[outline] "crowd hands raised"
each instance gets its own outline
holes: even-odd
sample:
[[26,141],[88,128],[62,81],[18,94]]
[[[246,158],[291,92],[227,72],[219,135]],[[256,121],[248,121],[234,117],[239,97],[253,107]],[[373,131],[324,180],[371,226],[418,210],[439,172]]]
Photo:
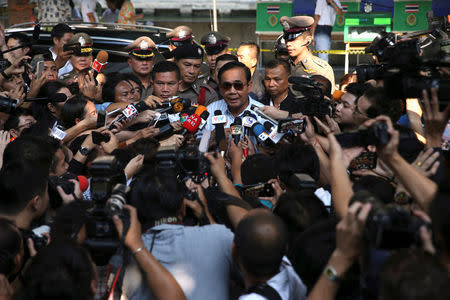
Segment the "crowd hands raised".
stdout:
[[[202,38],[205,50],[193,43],[189,27],[181,26],[169,34],[173,60],[155,62],[156,47],[149,37],[141,37],[130,45],[128,63],[133,73],[102,73],[92,69],[92,41],[87,34],[73,34],[69,26],[59,23],[51,32],[54,44],[47,54],[34,55],[28,46],[7,53],[0,75],[1,118],[0,145],[0,299],[33,299],[53,297],[71,299],[294,299],[450,299],[450,205],[448,151],[442,138],[448,135],[449,110],[448,97],[443,91],[427,85],[416,98],[407,100],[392,94],[384,81],[354,74],[346,75],[337,87],[318,67],[316,75],[301,77],[290,66],[301,64],[295,57],[309,55],[307,42],[313,37],[295,20],[291,21],[301,32],[285,35],[287,48],[277,48],[276,59],[267,64],[264,76],[256,69],[259,47],[251,41],[240,44],[237,57],[227,52],[229,38],[213,31]],[[2,31],[1,49],[12,40],[27,46],[26,36],[15,34],[5,38]],[[65,44],[79,44],[66,52]],[[448,75],[441,75],[441,83],[448,83]],[[207,73],[200,73],[201,66],[207,66]],[[449,70],[439,65],[442,74]]]

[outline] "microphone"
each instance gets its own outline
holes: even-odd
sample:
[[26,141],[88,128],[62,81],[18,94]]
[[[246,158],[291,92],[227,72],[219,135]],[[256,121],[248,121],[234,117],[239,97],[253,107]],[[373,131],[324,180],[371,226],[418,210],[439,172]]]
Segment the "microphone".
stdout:
[[271,122],[267,121],[265,122],[264,123],[264,127],[266,131],[269,135],[270,140],[276,144],[280,141],[283,136],[283,134],[278,133],[278,126],[274,126]]
[[95,60],[93,62],[91,68],[94,69],[94,78],[96,78],[98,74],[98,73],[102,73],[105,70],[108,63],[108,58],[109,56],[107,52],[103,50],[100,50],[97,55]]
[[230,125],[231,131],[232,136],[235,144],[237,145],[239,143],[242,132],[242,120],[240,117],[236,117],[233,124]]
[[42,103],[48,102],[55,103],[64,102],[67,100],[67,96],[65,94],[61,93],[55,93],[50,99],[50,97],[32,98],[28,98],[23,101],[26,102],[44,102]]
[[274,119],[269,116],[259,109],[260,108],[254,105],[251,105],[251,110],[255,112],[262,117],[268,120],[274,124],[278,124],[278,122]]
[[87,190],[89,186],[89,182],[87,178],[84,176],[80,175],[76,177],[78,178],[77,179],[80,185],[80,189],[83,193]]
[[265,142],[269,137],[269,136],[265,131],[265,129],[263,125],[258,122],[251,127],[253,133],[261,142]]
[[188,99],[176,97],[176,98],[172,99],[169,103],[164,103],[163,105],[159,105],[156,107],[157,111],[161,113],[161,114],[166,113],[170,114],[177,113],[178,113],[190,107],[191,107],[191,103],[190,99]]
[[215,133],[216,143],[220,151],[225,151],[227,147],[226,146],[228,145],[221,145],[221,141],[225,139],[224,124],[226,124],[227,120],[225,115],[222,115],[222,114],[221,110],[216,110],[213,117],[212,118],[212,124],[216,126],[215,127],[216,132]]
[[119,123],[126,119],[127,121],[128,122],[133,120],[137,117],[139,113],[148,109],[148,107],[145,103],[145,102],[141,101],[135,105],[131,102],[122,112],[122,116],[119,117],[119,119],[112,123],[108,128],[110,130],[114,129],[116,123]]
[[206,126],[208,118],[209,118],[210,113],[207,110],[200,114],[201,119],[201,123],[199,127],[199,130],[204,130],[202,129]]
[[181,133],[181,135],[185,136],[186,134],[191,133],[195,133],[199,127],[201,123],[201,119],[198,115],[194,114],[192,114],[183,124],[183,130]]
[[[184,136],[188,133],[194,133],[197,131],[201,124],[203,119],[200,116],[206,111],[207,113],[207,109],[204,105],[199,105],[193,114],[187,118],[185,122],[183,122],[183,128],[184,128],[181,134]],[[208,115],[209,117],[209,112]]]

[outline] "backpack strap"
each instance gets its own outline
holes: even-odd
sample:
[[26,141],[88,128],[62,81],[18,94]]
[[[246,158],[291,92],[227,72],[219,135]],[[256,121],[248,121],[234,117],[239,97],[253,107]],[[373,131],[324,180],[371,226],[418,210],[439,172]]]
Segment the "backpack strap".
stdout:
[[247,294],[251,293],[255,293],[260,295],[264,297],[269,300],[282,300],[282,299],[278,292],[272,287],[266,283],[261,283],[254,286],[253,286],[247,290]]

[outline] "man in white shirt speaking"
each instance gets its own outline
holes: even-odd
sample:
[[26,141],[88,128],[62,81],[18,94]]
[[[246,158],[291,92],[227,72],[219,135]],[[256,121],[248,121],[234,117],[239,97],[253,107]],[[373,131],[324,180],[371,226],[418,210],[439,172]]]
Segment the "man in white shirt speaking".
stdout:
[[[314,38],[315,46],[316,50],[321,51],[326,51],[330,50],[331,44],[331,34],[332,28],[335,22],[336,14],[342,16],[342,7],[339,0],[316,0],[316,6],[314,16],[314,23],[311,31]],[[328,53],[319,53],[318,57],[328,62]]]

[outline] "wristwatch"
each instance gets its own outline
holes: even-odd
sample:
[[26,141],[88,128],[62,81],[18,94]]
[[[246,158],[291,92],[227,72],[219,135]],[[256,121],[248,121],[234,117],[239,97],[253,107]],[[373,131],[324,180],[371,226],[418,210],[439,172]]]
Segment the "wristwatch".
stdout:
[[327,265],[323,272],[323,274],[327,279],[336,283],[340,283],[342,280],[338,275],[336,270],[331,265]]
[[81,146],[79,149],[80,154],[84,156],[87,156],[88,155],[90,151],[87,147]]

